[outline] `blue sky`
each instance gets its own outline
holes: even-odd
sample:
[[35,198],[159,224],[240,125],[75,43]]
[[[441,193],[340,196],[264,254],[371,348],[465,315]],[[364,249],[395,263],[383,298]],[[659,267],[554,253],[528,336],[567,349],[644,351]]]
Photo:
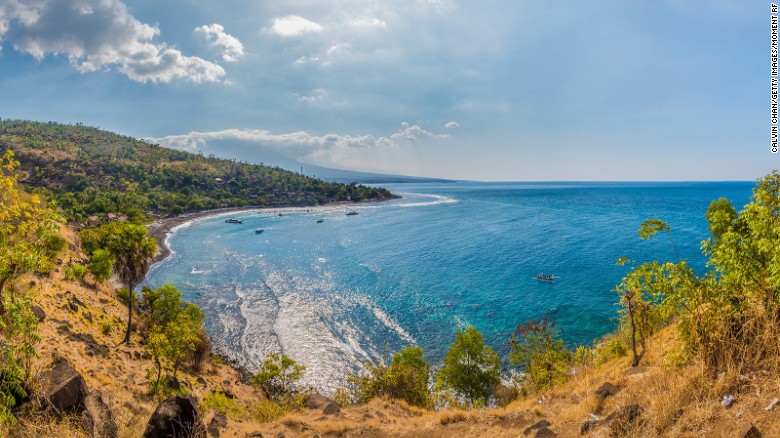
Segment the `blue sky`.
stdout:
[[260,162],[277,155],[320,166],[425,176],[486,180],[753,180],[779,167],[769,145],[769,3],[752,1],[583,1],[327,0],[314,1],[88,0],[0,0],[0,117],[87,124],[179,148],[219,155],[223,149]]

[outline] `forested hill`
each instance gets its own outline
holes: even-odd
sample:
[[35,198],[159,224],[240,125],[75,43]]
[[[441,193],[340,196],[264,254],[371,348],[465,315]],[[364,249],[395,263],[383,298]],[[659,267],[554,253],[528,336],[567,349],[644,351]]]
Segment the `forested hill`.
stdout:
[[214,208],[245,206],[303,206],[345,201],[383,200],[394,196],[386,189],[326,182],[278,168],[204,156],[165,148],[132,138],[90,127],[14,120],[0,122],[0,154],[11,148],[21,165],[20,181],[28,190],[43,193],[61,207],[68,219],[84,221],[91,215],[126,214],[132,218],[142,218],[151,214],[169,215]]

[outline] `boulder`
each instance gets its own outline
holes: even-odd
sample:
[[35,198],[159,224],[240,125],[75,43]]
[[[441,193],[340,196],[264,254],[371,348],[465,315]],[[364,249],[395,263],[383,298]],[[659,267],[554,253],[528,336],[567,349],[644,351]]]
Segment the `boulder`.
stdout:
[[306,404],[309,409],[314,409],[321,410],[323,414],[327,415],[331,415],[340,412],[341,406],[334,401],[320,394],[312,393],[307,399]]
[[263,438],[263,436],[262,432],[258,431],[254,431],[256,432],[247,433],[245,436],[245,438]]
[[534,431],[551,426],[551,423],[545,419],[543,419],[526,428],[523,433],[524,436],[528,436],[531,435]]
[[642,411],[640,404],[632,404],[618,409],[603,420],[603,423],[607,424],[613,433],[613,435],[626,436],[633,426],[633,424],[640,418]]
[[84,402],[85,408],[81,415],[81,422],[91,438],[116,438],[118,434],[118,426],[115,419],[108,400],[108,394],[104,394],[100,391],[94,391],[89,393]]
[[550,429],[546,427],[542,427],[542,428],[536,430],[536,432],[534,436],[536,438],[556,438],[557,434]]
[[220,429],[226,428],[228,423],[226,416],[218,414],[213,417],[208,426],[207,431],[210,435],[216,438],[219,438],[220,434]]
[[166,438],[172,436],[179,437],[206,438],[206,430],[201,417],[196,407],[196,402],[193,398],[186,396],[174,396],[163,401],[156,409],[148,421],[143,437],[146,438]]
[[740,438],[761,438],[762,436],[761,432],[750,422],[743,422],[740,426],[735,437]]
[[31,309],[34,315],[35,315],[39,322],[43,322],[46,318],[46,314],[42,308],[36,305],[32,305],[34,306],[31,306]]
[[82,375],[75,370],[66,360],[61,360],[54,364],[53,368],[43,373],[38,377],[43,389],[43,396],[50,406],[60,413],[69,412],[81,412],[84,407],[84,401],[89,393],[86,382]]
[[594,393],[602,400],[610,396],[612,396],[618,393],[619,389],[615,386],[609,382],[606,382],[600,386]]

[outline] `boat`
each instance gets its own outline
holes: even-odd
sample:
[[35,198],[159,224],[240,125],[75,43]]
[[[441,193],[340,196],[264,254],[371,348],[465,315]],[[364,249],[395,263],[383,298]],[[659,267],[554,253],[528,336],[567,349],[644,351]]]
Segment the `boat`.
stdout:
[[359,214],[358,212],[354,211],[350,211],[346,213],[346,216],[354,216]]
[[323,223],[324,221],[324,219],[321,219],[317,220],[317,223]]
[[257,228],[255,231],[256,234],[262,234],[264,231],[265,230],[261,228]]
[[237,224],[242,224],[243,222],[243,220],[239,219],[232,218],[225,220],[226,223]]
[[540,273],[536,275],[536,279],[540,281],[550,282],[554,282],[556,277],[555,276],[551,274],[546,274]]

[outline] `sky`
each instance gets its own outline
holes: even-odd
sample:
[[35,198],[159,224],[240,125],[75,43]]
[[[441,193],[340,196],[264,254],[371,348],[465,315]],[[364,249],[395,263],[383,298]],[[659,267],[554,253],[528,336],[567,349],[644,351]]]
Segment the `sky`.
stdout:
[[279,156],[317,166],[396,174],[490,181],[599,180],[754,180],[778,168],[779,156],[770,152],[770,3],[751,0],[544,1],[370,0],[0,0],[0,118],[87,124],[170,147],[267,163]]

